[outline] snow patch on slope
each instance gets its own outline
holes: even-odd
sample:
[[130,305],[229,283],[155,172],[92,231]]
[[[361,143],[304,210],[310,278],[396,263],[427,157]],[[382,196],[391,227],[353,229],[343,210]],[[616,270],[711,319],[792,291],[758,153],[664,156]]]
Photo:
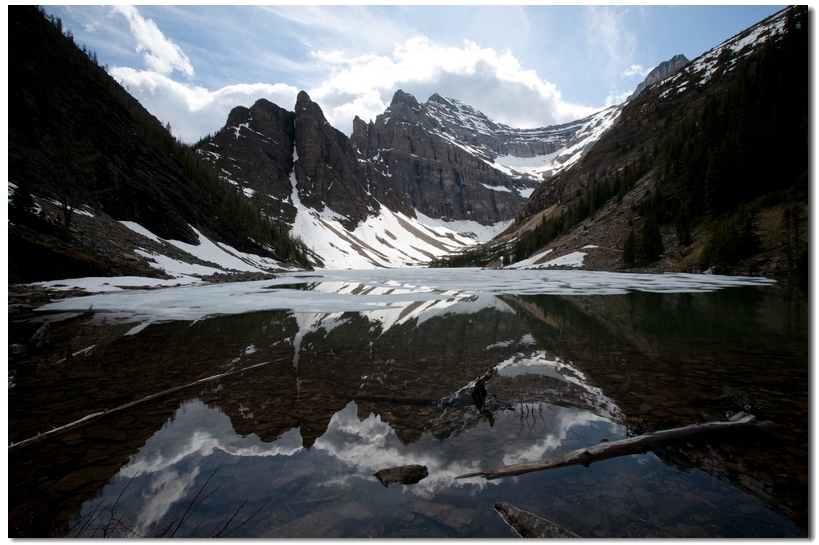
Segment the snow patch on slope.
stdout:
[[[292,187],[291,200],[297,211],[291,234],[301,239],[321,260],[320,268],[333,269],[360,269],[412,267],[423,266],[433,259],[465,248],[486,240],[505,229],[509,222],[502,222],[490,228],[471,221],[450,222],[432,219],[418,212],[414,218],[380,205],[378,213],[374,211],[351,232],[342,225],[343,217],[328,208],[318,211],[303,204],[298,196],[298,183],[294,169],[290,175]],[[298,159],[298,153],[293,149],[294,166]]]
[[730,69],[734,67],[738,61],[754,51],[768,40],[784,32],[787,19],[787,10],[783,10],[763,21],[729,39],[695,59],[691,63],[678,73],[658,83],[661,86],[668,86],[659,97],[663,98],[673,93],[677,94],[685,91],[690,80],[697,85],[706,84],[717,70],[718,60],[724,51],[730,51],[731,57],[725,68]]
[[[587,253],[576,251],[550,260],[544,261],[547,255],[554,251],[550,249],[544,252],[539,253],[528,258],[507,266],[505,269],[541,269],[555,267],[565,267],[582,268],[584,265],[584,260]],[[593,248],[597,246],[590,245],[583,248]]]

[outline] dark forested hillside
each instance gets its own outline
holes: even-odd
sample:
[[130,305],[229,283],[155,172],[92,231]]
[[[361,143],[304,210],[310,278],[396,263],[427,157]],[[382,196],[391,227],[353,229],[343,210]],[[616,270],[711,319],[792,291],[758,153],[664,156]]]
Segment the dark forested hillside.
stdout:
[[[73,212],[87,206],[112,218],[137,222],[162,238],[197,244],[199,239],[189,226],[242,250],[275,257],[283,261],[305,261],[303,248],[273,221],[263,216],[258,205],[219,177],[191,148],[176,140],[167,127],[149,113],[98,64],[95,53],[79,48],[59,20],[49,16],[41,9],[29,6],[9,6],[9,103],[9,183],[16,188],[9,209],[14,226],[25,225],[27,230],[10,229],[10,239],[17,237],[14,248],[29,248],[33,233],[58,236],[65,245],[79,235],[72,228]],[[45,222],[31,217],[31,195],[58,202],[61,209],[61,216]],[[12,262],[19,256],[10,255]]]
[[514,228],[498,242],[441,264],[485,264],[502,258],[506,264],[527,258],[542,248],[559,245],[572,234],[579,242],[578,230],[590,231],[598,223],[609,226],[608,240],[620,252],[603,267],[649,265],[662,258],[667,269],[754,270],[753,257],[781,262],[780,272],[807,273],[808,111],[808,20],[805,6],[792,8],[784,16],[783,29],[751,52],[721,48],[707,81],[689,65],[676,79],[648,88],[623,108],[619,123],[596,144],[578,166],[539,186],[517,216]]

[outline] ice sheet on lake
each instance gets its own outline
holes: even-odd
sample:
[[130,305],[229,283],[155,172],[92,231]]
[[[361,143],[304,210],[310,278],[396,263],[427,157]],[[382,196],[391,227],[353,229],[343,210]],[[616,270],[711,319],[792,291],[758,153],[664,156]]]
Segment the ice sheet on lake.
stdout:
[[[290,310],[297,313],[324,313],[355,312],[370,313],[385,324],[398,322],[411,311],[418,317],[428,311],[443,312],[475,312],[478,306],[495,305],[495,295],[597,295],[624,294],[630,291],[657,292],[708,292],[735,286],[767,286],[776,282],[765,278],[674,273],[660,274],[614,273],[576,270],[391,269],[387,270],[330,271],[284,274],[273,280],[249,282],[187,286],[157,290],[129,290],[54,301],[38,309],[48,313],[93,311],[126,323],[139,322],[194,321],[217,315],[230,315],[263,310]],[[418,303],[429,303],[425,311]],[[306,289],[292,289],[302,284]]]

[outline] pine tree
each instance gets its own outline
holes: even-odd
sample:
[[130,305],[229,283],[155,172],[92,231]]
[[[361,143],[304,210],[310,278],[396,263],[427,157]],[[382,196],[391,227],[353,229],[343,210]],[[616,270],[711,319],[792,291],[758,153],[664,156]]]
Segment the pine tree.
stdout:
[[636,245],[635,240],[635,234],[633,228],[626,239],[624,246],[623,255],[623,260],[624,264],[629,265],[633,265],[636,259],[635,248]]
[[649,262],[653,262],[657,261],[664,251],[661,234],[659,228],[656,217],[652,214],[646,218],[641,232],[639,238],[637,250],[637,255],[640,260]]
[[20,182],[18,186],[14,188],[8,204],[14,209],[24,213],[31,213],[34,209],[36,205],[26,182]]

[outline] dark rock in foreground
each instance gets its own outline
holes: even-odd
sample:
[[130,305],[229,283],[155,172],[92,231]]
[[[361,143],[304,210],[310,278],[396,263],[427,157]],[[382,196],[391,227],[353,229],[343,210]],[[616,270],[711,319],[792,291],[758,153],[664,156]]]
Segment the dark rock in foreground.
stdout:
[[519,509],[504,502],[499,502],[494,505],[495,509],[506,523],[522,537],[527,538],[578,538],[579,536],[548,520],[523,510]]
[[390,468],[386,468],[380,470],[374,474],[382,484],[386,487],[393,483],[408,484],[414,484],[425,478],[429,475],[427,467],[420,465],[407,465]]

